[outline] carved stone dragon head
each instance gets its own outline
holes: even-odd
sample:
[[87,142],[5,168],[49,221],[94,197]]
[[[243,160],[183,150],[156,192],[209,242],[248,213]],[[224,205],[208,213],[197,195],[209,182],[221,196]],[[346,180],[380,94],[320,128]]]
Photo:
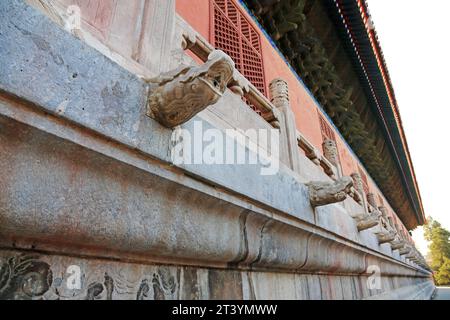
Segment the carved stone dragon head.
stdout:
[[344,201],[349,193],[350,193],[353,186],[353,179],[349,177],[345,176],[333,182],[311,182],[307,184],[309,188],[310,201],[313,207],[316,207]]
[[219,50],[214,50],[209,56],[207,61],[203,65],[197,66],[183,66],[171,72],[162,75],[149,81],[152,85],[149,98],[148,111],[148,115],[167,127],[172,128],[186,122],[198,113],[207,107],[217,102],[222,96],[233,77],[235,70],[235,65],[232,59],[223,52]]

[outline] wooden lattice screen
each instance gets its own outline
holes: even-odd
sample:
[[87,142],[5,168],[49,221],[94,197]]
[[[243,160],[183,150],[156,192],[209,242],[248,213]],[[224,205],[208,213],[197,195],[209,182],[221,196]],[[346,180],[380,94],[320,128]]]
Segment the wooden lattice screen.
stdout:
[[[238,70],[262,93],[266,96],[266,87],[261,49],[260,35],[247,19],[244,14],[238,6],[233,0],[213,0],[211,3],[212,14],[211,33],[211,42],[215,48],[222,50],[230,56],[235,62]],[[257,111],[255,107],[251,107]]]

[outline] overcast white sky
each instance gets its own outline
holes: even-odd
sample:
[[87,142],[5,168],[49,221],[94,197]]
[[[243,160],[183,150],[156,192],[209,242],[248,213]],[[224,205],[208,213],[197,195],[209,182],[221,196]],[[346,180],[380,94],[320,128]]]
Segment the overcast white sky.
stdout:
[[[369,8],[376,28],[393,84],[417,177],[426,215],[437,220],[450,231],[450,215],[449,211],[450,199],[449,187],[450,179],[450,138],[447,130],[450,130],[450,71],[450,28],[449,23],[450,1],[446,0],[368,0]],[[419,249],[425,254],[427,250],[427,244],[423,238],[422,227],[413,232],[413,236]]]

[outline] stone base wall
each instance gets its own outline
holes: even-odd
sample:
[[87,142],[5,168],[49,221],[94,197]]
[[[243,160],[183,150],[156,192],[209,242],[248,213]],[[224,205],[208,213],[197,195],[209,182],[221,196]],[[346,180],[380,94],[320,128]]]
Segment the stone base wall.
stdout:
[[189,266],[175,266],[118,262],[99,259],[87,259],[55,255],[38,254],[27,251],[3,250],[0,253],[0,278],[9,284],[0,289],[0,299],[89,300],[162,300],[185,299],[189,300],[204,299],[297,299],[305,300],[330,299],[429,299],[434,288],[429,279],[416,280],[404,277],[381,277],[381,289],[369,290],[367,284],[369,280],[367,276],[356,275],[350,276],[260,272],[225,269],[200,268]]

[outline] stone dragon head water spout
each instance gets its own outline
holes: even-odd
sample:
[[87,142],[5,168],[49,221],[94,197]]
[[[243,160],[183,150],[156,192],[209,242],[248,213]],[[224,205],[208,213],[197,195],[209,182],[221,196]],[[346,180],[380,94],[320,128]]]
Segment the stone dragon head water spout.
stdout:
[[146,80],[150,83],[150,92],[147,115],[156,120],[166,127],[172,128],[184,123],[209,106],[217,102],[222,96],[236,71],[234,62],[230,57],[220,50],[215,50],[209,55],[208,59],[203,65],[197,66],[182,66],[172,71],[150,80]]

